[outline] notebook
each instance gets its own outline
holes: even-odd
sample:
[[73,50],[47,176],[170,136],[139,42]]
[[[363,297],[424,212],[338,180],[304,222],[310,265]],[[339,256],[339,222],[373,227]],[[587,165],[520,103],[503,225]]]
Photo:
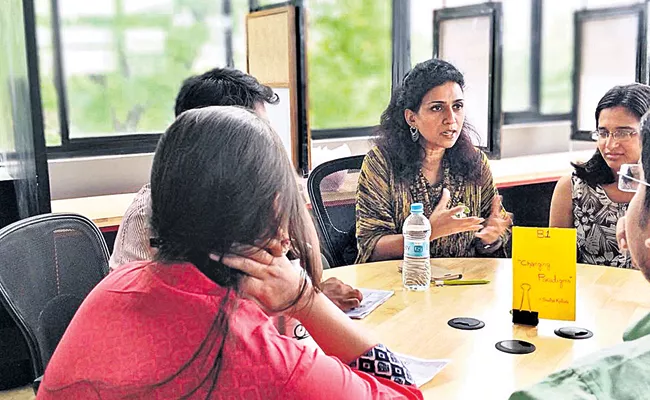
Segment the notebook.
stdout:
[[353,319],[362,319],[364,318],[387,300],[394,294],[394,291],[367,289],[359,288],[363,295],[363,300],[359,306],[346,312],[346,315]]
[[[438,267],[431,264],[431,281],[440,280],[458,280],[462,278],[462,273],[451,271],[444,268]],[[401,273],[402,271],[402,263],[400,263],[398,267],[398,272]]]

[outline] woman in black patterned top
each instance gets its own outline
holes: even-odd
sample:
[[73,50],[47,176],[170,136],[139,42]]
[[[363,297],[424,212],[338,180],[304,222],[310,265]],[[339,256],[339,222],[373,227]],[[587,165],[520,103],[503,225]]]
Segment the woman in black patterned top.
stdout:
[[550,220],[550,227],[577,228],[577,258],[580,263],[626,268],[633,268],[629,254],[620,250],[616,240],[616,226],[618,219],[624,216],[633,194],[619,190],[617,184],[617,173],[623,164],[636,164],[640,160],[641,146],[639,134],[641,117],[650,109],[650,87],[642,84],[633,84],[624,86],[617,86],[608,91],[598,104],[595,113],[597,128],[592,137],[597,141],[597,151],[587,162],[571,164],[576,168],[572,175],[561,178],[556,186],[551,203]]

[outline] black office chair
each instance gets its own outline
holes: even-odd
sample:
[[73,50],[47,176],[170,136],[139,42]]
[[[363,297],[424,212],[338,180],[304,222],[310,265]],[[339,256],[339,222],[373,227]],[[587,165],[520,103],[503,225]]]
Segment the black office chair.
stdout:
[[355,223],[355,195],[358,176],[365,155],[354,156],[342,158],[323,163],[314,169],[309,176],[307,185],[313,213],[316,218],[323,245],[323,249],[331,267],[335,267],[353,264],[357,254]]
[[94,223],[85,217],[74,214],[46,214],[28,218],[14,223],[0,230],[0,301],[21,330],[29,349],[35,379],[33,388],[36,393],[42,375],[55,349],[72,318],[81,303],[95,285],[108,274],[108,248],[101,233]]

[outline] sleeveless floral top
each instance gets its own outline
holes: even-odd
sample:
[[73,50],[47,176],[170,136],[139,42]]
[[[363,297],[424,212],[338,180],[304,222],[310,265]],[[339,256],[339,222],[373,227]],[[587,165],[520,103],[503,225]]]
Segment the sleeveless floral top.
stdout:
[[616,238],[616,225],[619,218],[625,215],[629,203],[615,203],[607,195],[604,189],[599,185],[592,187],[583,180],[577,177],[574,172],[572,179],[572,200],[574,220],[574,226],[577,231],[578,262],[582,263],[623,268],[633,268],[629,253],[622,253],[618,246]]

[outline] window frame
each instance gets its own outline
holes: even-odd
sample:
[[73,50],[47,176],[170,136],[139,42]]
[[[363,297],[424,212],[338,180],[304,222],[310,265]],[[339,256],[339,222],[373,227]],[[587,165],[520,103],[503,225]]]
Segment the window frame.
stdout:
[[299,7],[303,6],[302,0],[293,0],[273,2],[268,4],[260,5],[259,0],[249,0],[249,13],[261,11],[273,8],[288,6],[294,6]]
[[503,111],[503,125],[509,125],[531,123],[538,123],[564,121],[571,121],[573,110],[566,113],[557,113],[545,114],[541,112],[541,91],[542,69],[542,44],[543,14],[544,0],[530,0],[531,4],[531,35],[530,48],[531,52],[530,61],[530,73],[529,80],[530,90],[529,109],[524,111]]
[[445,21],[478,17],[490,17],[490,24],[491,44],[489,53],[490,79],[488,93],[488,130],[487,147],[478,146],[490,159],[499,159],[501,150],[502,78],[503,36],[502,27],[503,11],[501,2],[490,2],[451,8],[444,8],[435,10],[433,20],[433,58],[438,58],[440,47],[440,24]]
[[[59,0],[49,0],[51,11],[53,71],[55,88],[58,106],[60,145],[46,147],[48,157],[55,159],[60,158],[149,153],[153,152],[162,133],[117,135],[85,138],[69,138],[69,116],[65,78],[63,67]],[[541,112],[542,45],[543,7],[551,5],[542,0],[531,0],[530,74],[528,83],[530,87],[530,106],[528,110],[511,112],[503,111],[500,117],[501,126],[520,124],[564,121],[573,123],[577,111],[573,102],[571,112],[547,114]],[[410,0],[392,0],[392,27],[391,31],[392,49],[391,87],[398,85],[410,68]],[[348,127],[311,130],[312,140],[338,139],[373,137],[378,126]],[[224,33],[227,66],[234,67],[233,46],[233,27],[228,25]],[[303,0],[286,1],[260,6],[258,0],[249,0],[249,12],[282,5],[293,5],[304,8]],[[644,8],[647,17],[647,1],[626,6],[610,7],[605,9],[635,9]],[[223,0],[222,15],[232,17],[232,0]],[[30,51],[38,55],[38,45],[36,41],[30,44]],[[571,140],[585,140],[584,135],[575,134],[572,129]],[[601,9],[583,9],[575,12],[596,13]],[[646,67],[642,82],[648,82],[648,72]],[[647,19],[642,18],[640,26],[647,27]],[[492,3],[471,4],[464,7],[474,7]],[[573,65],[573,79],[575,84],[576,65]],[[647,34],[642,38],[647,44]],[[307,82],[305,74],[302,82]],[[301,69],[306,75],[306,68]],[[493,120],[491,125],[498,122]]]
[[[51,195],[49,173],[44,132],[44,121],[42,109],[38,54],[38,47],[36,35],[36,13],[34,1],[22,1],[22,8],[25,64],[26,68],[25,82],[28,86],[28,100],[30,108],[29,114],[24,117],[31,122],[31,132],[23,132],[25,137],[18,137],[17,132],[13,132],[15,141],[13,150],[5,154],[6,158],[0,161],[0,169],[10,170],[10,164],[14,164],[26,170],[27,174],[22,180],[35,182],[35,188],[30,188],[20,193],[16,190],[17,211],[20,218],[51,212],[51,206],[50,199]],[[10,175],[11,180],[17,180]]]
[[636,66],[635,82],[647,84],[649,80],[647,63],[648,61],[647,54],[648,2],[638,3],[625,6],[587,9],[578,10],[574,12],[574,67],[572,77],[572,93],[571,140],[593,142],[590,131],[579,130],[578,120],[579,104],[580,82],[580,72],[582,64],[582,24],[587,21],[591,21],[615,17],[631,15],[636,15],[638,19]]
[[[97,137],[77,138],[70,138],[69,123],[68,97],[65,77],[61,31],[61,24],[59,4],[59,0],[50,0],[52,35],[53,76],[58,108],[60,145],[52,146],[46,146],[47,154],[50,159],[71,158],[80,157],[150,153],[154,152],[162,133],[129,133],[121,135],[114,135]],[[227,25],[224,32],[224,42],[227,67],[234,67],[233,38],[233,30],[232,25]],[[222,15],[226,18],[232,18],[232,9],[231,0],[222,0]],[[35,39],[33,52],[39,53],[38,43]]]
[[295,47],[296,55],[295,65],[297,69],[296,82],[296,99],[297,139],[299,143],[298,156],[298,165],[295,166],[303,177],[307,177],[311,169],[311,140],[313,140],[313,132],[309,130],[308,107],[307,64],[306,55],[307,50],[306,35],[305,7],[302,0],[295,0],[259,5],[259,0],[249,0],[249,13],[287,7],[295,7],[295,28],[296,32],[295,37],[296,42]]

